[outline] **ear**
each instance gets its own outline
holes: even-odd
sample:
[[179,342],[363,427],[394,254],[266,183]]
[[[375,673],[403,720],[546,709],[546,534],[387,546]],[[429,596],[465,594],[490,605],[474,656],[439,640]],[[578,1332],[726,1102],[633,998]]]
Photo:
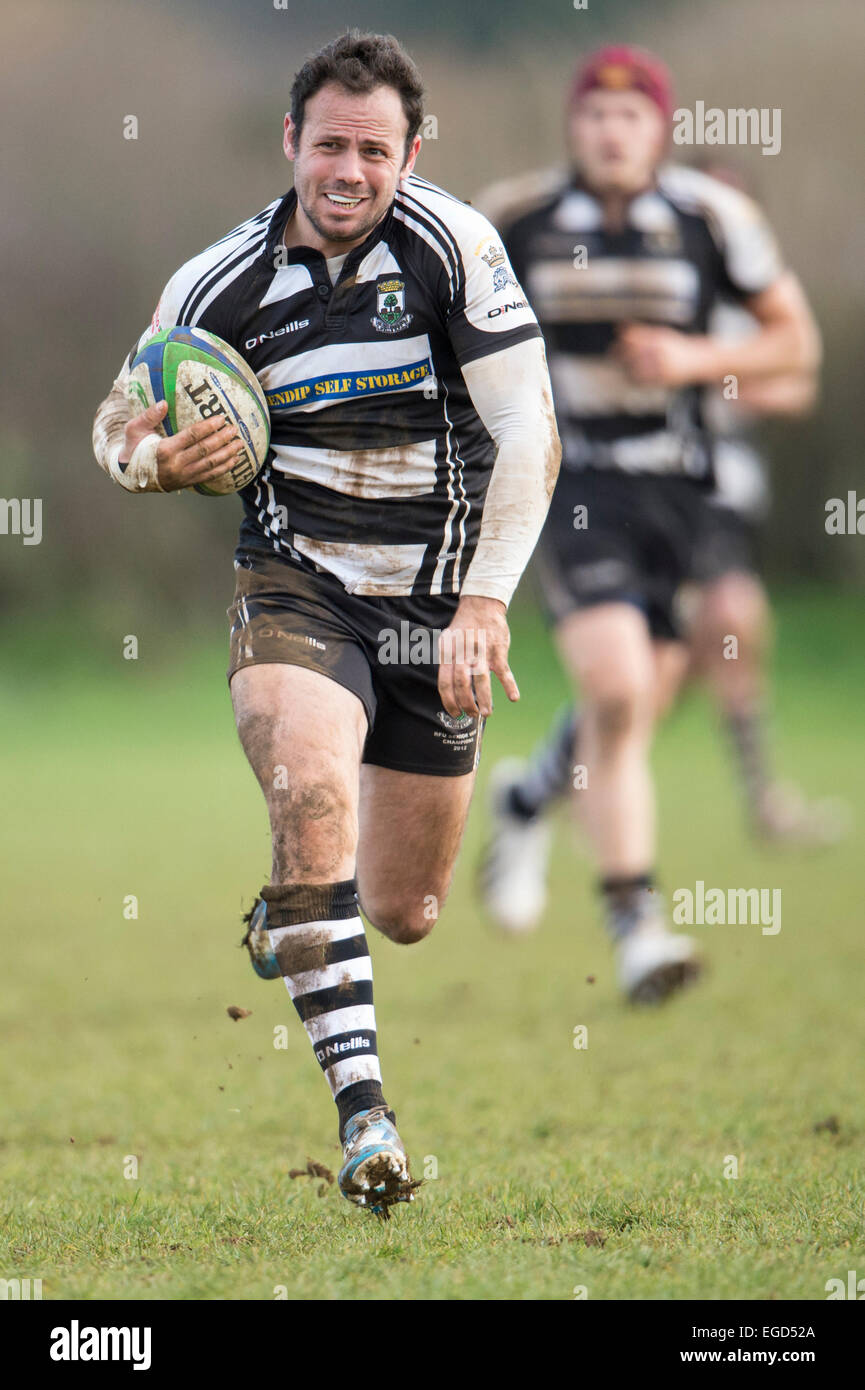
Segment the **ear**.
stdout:
[[290,114],[286,114],[284,121],[284,128],[283,147],[286,158],[292,162],[296,159],[299,140],[295,127]]
[[412,173],[419,153],[421,148],[422,140],[418,133],[413,142],[409,154],[400,173],[400,180],[405,179]]

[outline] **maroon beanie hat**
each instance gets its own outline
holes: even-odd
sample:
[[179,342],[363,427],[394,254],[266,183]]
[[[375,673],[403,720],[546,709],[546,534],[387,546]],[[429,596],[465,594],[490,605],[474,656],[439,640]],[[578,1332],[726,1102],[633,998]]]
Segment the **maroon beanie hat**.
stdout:
[[569,91],[568,106],[572,107],[581,97],[591,90],[638,91],[651,99],[668,121],[672,116],[674,101],[670,74],[662,61],[650,52],[625,45],[607,45],[590,55],[577,69]]

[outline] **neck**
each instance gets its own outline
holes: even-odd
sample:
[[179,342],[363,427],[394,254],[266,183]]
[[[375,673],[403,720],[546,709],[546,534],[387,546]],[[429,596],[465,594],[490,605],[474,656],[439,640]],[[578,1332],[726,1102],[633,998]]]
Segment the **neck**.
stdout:
[[636,193],[625,193],[617,190],[607,192],[601,196],[600,200],[602,204],[604,224],[610,230],[621,230],[625,225],[628,207]]
[[626,222],[628,208],[631,202],[654,186],[655,182],[655,174],[653,170],[644,181],[630,189],[593,187],[589,181],[583,178],[583,186],[601,204],[604,224],[609,231],[622,230]]

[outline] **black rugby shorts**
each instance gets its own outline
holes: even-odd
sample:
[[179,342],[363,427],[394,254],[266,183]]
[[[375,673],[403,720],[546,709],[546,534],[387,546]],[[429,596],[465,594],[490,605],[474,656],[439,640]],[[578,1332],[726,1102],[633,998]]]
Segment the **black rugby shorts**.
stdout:
[[682,637],[676,609],[677,590],[692,574],[694,548],[704,507],[705,487],[691,478],[624,473],[610,469],[561,469],[548,517],[535,554],[534,565],[550,620],[556,624],[573,612],[606,602],[627,602],[644,612],[653,637],[673,639]]
[[457,607],[458,597],[374,597],[349,594],[334,576],[309,571],[269,551],[242,550],[235,556],[236,591],[227,615],[231,621],[229,679],[241,668],[258,664],[284,663],[315,671],[353,692],[362,702],[369,722],[363,762],[402,771],[440,776],[459,776],[473,771],[478,765],[484,720],[466,715],[454,719],[443,709],[437,687],[437,634],[448,626]]

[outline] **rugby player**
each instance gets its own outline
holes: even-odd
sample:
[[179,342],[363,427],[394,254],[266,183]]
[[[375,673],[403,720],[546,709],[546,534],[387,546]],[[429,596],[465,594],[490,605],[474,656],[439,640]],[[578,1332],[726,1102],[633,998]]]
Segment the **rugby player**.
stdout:
[[[394,38],[351,31],[306,61],[294,79],[284,130],[284,152],[294,166],[294,188],[185,264],[168,282],[147,333],[177,324],[198,326],[229,342],[253,368],[268,398],[272,423],[271,449],[263,472],[244,490],[231,619],[229,683],[240,741],[266,799],[272,831],[272,870],[252,913],[246,940],[259,974],[282,975],[336,1100],[344,1159],[338,1182],[346,1198],[381,1215],[413,1193],[407,1157],[382,1089],[368,948],[358,907],[393,942],[414,943],[429,933],[447,894],[474,783],[484,719],[492,713],[491,672],[512,701],[520,697],[508,663],[507,606],[540,532],[558,470],[560,450],[541,333],[491,225],[479,212],[415,175],[424,94],[416,67]],[[126,490],[172,492],[223,475],[240,450],[232,425],[204,421],[169,439],[158,433],[164,402],[131,419],[125,384],[136,345],[95,418],[94,450],[101,466]],[[442,658],[412,659],[426,648],[439,633]],[[409,640],[394,660],[394,635]]]
[[[711,435],[703,415],[703,391],[732,380],[757,383],[814,372],[819,358],[819,336],[797,280],[784,266],[772,233],[751,199],[695,170],[665,164],[673,103],[669,74],[656,57],[624,45],[594,53],[579,69],[567,98],[570,168],[539,172],[493,187],[477,201],[500,225],[514,266],[544,330],[563,444],[563,466],[535,562],[562,660],[583,698],[576,726],[566,716],[551,744],[550,756],[580,775],[578,802],[597,862],[606,924],[616,947],[620,985],[635,1002],[655,1002],[695,977],[699,967],[692,941],[670,931],[655,878],[654,796],[649,761],[653,729],[688,663],[673,601],[689,573],[713,478]],[[537,815],[536,779],[506,765],[493,778],[494,831],[481,873],[487,906],[500,923],[518,931],[534,925],[543,906],[543,876],[530,868],[543,862],[547,828]],[[740,304],[754,320],[755,333],[736,341],[709,332],[709,313],[723,299]]]

